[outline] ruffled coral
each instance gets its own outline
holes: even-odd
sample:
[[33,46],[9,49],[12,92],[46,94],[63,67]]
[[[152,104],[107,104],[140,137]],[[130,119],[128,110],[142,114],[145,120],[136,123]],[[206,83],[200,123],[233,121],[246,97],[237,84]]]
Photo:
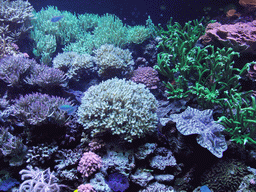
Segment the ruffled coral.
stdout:
[[197,143],[203,147],[208,149],[212,154],[219,158],[223,157],[223,153],[227,148],[227,142],[226,144],[225,137],[221,133],[225,128],[225,127],[221,125],[216,123],[213,119],[212,113],[213,111],[209,109],[208,110],[200,111],[196,109],[189,107],[185,110],[185,111],[179,114],[173,114],[168,118],[161,118],[160,121],[162,125],[165,125],[169,120],[176,122],[176,126],[178,130],[181,134],[186,135],[198,134],[197,139]]

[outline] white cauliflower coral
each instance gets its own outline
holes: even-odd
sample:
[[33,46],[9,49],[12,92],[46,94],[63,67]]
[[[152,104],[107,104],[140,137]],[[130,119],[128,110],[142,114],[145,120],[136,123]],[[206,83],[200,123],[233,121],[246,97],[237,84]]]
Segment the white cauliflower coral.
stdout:
[[147,133],[151,133],[155,131],[157,120],[156,110],[157,106],[157,100],[143,84],[137,84],[131,81],[127,81],[123,79],[114,78],[103,82],[98,85],[90,87],[84,94],[82,99],[82,103],[78,109],[78,122],[84,126],[84,129],[90,129],[92,137],[93,136],[98,133],[109,131],[114,135],[116,134],[120,136],[131,143],[134,138],[139,138],[143,136]]

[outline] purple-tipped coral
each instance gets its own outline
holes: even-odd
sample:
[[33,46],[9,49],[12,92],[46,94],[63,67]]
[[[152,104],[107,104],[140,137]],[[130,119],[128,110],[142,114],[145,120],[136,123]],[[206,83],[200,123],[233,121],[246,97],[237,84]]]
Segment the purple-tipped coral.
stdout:
[[33,68],[32,70],[32,74],[28,77],[25,79],[26,83],[33,85],[37,85],[41,87],[46,88],[58,86],[65,86],[64,81],[65,83],[66,77],[64,73],[64,72],[58,69],[52,68],[47,66],[43,64],[39,65],[40,64],[36,64]]
[[97,192],[92,188],[94,187],[90,184],[80,184],[82,185],[78,186],[78,192]]
[[28,94],[24,96],[22,96],[18,99],[15,100],[15,103],[13,107],[13,115],[21,119],[22,120],[26,123],[33,125],[40,125],[45,123],[49,123],[49,119],[51,119],[51,123],[56,123],[60,125],[62,125],[65,123],[66,119],[65,115],[65,111],[58,109],[62,105],[72,105],[72,103],[66,99],[64,98],[54,96],[50,96],[46,94],[36,93],[31,93],[33,94]]
[[21,77],[26,75],[24,74],[28,72],[30,67],[36,64],[36,62],[37,61],[26,58],[25,58],[21,56],[9,56],[2,58],[0,61],[0,79],[7,83],[10,86],[17,86],[21,83],[23,79],[23,78]]

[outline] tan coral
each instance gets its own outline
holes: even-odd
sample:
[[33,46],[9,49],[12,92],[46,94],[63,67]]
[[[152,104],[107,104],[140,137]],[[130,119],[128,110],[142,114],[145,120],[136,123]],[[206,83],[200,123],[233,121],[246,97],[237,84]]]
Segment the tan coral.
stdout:
[[244,7],[249,11],[251,12],[252,11],[256,10],[256,0],[239,0],[239,4]]

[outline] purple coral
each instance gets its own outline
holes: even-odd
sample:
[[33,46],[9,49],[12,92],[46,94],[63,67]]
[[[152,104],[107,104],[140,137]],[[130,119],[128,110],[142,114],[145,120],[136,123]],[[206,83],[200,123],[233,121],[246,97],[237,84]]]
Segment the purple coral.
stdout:
[[63,86],[65,85],[64,83],[66,79],[65,73],[62,71],[61,70],[49,67],[47,65],[41,64],[42,65],[36,64],[33,68],[30,76],[25,79],[26,83],[33,85],[37,85],[44,88],[59,86]]
[[22,76],[23,76],[28,72],[30,67],[36,64],[36,61],[31,59],[25,58],[21,56],[6,56],[0,60],[0,79],[7,83],[10,86],[15,86],[19,85],[22,81]]
[[68,100],[64,98],[53,96],[51,96],[47,94],[35,93],[31,93],[33,94],[28,94],[24,96],[22,96],[18,99],[15,100],[15,104],[13,106],[13,115],[20,118],[20,119],[29,124],[34,125],[40,125],[45,123],[49,123],[48,120],[51,119],[51,123],[58,123],[56,124],[62,125],[65,123],[66,119],[65,115],[65,111],[58,109],[62,105],[68,105],[72,106],[72,103]]
[[156,89],[158,84],[160,80],[158,76],[158,72],[151,67],[139,67],[139,68],[133,71],[133,75],[131,79],[133,81],[137,83],[141,83],[145,85],[146,85],[147,88],[152,89]]
[[82,175],[84,177],[88,177],[92,174],[98,169],[101,168],[102,164],[102,160],[101,157],[94,153],[90,151],[89,152],[85,152],[79,162],[77,169]]

